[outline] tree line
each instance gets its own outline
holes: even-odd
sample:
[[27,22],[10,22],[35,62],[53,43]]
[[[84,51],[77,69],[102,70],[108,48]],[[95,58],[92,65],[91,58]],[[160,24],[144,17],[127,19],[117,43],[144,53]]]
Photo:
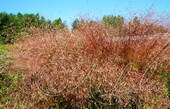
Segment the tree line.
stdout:
[[[0,44],[13,43],[19,38],[24,35],[29,34],[29,31],[30,27],[34,27],[39,28],[44,30],[51,29],[59,30],[65,28],[67,28],[68,30],[66,23],[61,20],[63,19],[59,18],[53,21],[49,20],[45,20],[45,18],[37,13],[38,14],[26,14],[18,13],[17,15],[13,14],[8,14],[4,12],[1,12],[0,15]],[[133,17],[135,18],[131,21],[125,23],[125,18],[119,15],[117,16],[109,15],[107,16],[103,16],[102,20],[102,24],[104,24],[104,28],[109,29],[111,29],[117,31],[118,35],[118,36],[135,35],[146,35],[151,34],[155,32],[166,32],[166,30],[164,27],[157,25],[156,25],[153,23],[148,22],[143,24],[141,22],[143,21],[137,17]],[[84,19],[75,19],[72,23],[72,30],[77,30],[82,22],[85,22]],[[97,23],[97,22],[92,20],[89,22]]]
[[43,29],[54,29],[59,30],[57,29],[62,29],[67,26],[66,25],[64,22],[62,22],[61,18],[59,18],[53,21],[53,22],[49,20],[45,20],[45,18],[43,16],[39,17],[41,16],[37,13],[38,14],[26,14],[18,13],[17,15],[13,14],[8,14],[4,12],[1,12],[0,15],[0,43],[2,44],[10,43],[14,43],[18,37],[22,36],[23,35],[28,33],[30,27],[37,27]]
[[[164,33],[168,31],[168,29],[162,26],[161,22],[159,20],[153,21],[149,21],[149,18],[140,18],[136,16],[135,16],[130,20],[129,21],[125,20],[125,18],[119,15],[118,16],[110,15],[104,15],[101,21],[102,27],[103,27],[107,30],[116,32],[118,37],[119,35],[120,37],[125,36],[136,36],[151,35],[159,33]],[[80,27],[82,22],[90,22],[97,23],[99,22],[91,21],[84,21],[84,19],[75,19],[72,24],[72,30],[76,30]]]

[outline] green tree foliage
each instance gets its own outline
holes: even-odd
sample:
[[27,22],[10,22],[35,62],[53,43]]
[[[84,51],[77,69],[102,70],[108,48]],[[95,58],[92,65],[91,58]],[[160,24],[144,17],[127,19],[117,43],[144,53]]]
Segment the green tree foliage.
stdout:
[[14,37],[16,34],[18,30],[14,31],[18,25],[17,21],[17,17],[15,15],[11,14],[8,15],[7,13],[0,13],[0,39],[2,42],[0,43],[13,43],[14,39],[15,39]]
[[114,27],[112,28],[121,27],[124,23],[124,18],[120,16],[116,16],[111,15],[107,16],[104,16],[103,19],[104,24],[105,22],[105,27],[107,28]]
[[61,18],[54,20],[52,24],[53,24],[53,25],[56,30],[61,29],[62,29],[67,26],[66,25],[66,24],[62,22]]
[[54,20],[54,22],[52,22],[49,20],[44,20],[46,19],[42,16],[41,18],[40,16],[37,12],[37,14],[24,14],[19,13],[16,15],[12,14],[8,14],[4,12],[1,12],[0,15],[0,43],[14,43],[18,37],[21,37],[23,32],[28,32],[30,27],[34,27],[44,29],[51,29],[53,28],[57,30],[60,29],[64,29],[62,28],[66,27],[65,23],[62,22],[61,18]]
[[110,29],[108,28],[113,28],[118,32],[118,36],[122,36],[123,35],[122,30],[124,28],[122,28],[124,24],[124,18],[123,17],[118,15],[119,16],[108,15],[110,16],[105,16],[104,15],[103,20],[105,27],[105,28]]
[[80,22],[79,19],[75,19],[72,24],[72,29],[75,30],[73,29],[78,29],[78,23]]
[[135,17],[133,20],[133,21],[134,24],[138,24],[139,26],[140,22],[140,21],[138,17]]

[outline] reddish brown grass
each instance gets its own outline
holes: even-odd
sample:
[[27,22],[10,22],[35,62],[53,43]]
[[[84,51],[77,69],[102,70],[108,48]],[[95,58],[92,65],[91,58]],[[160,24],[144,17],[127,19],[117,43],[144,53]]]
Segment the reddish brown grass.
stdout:
[[62,107],[62,103],[57,98],[63,97],[67,105],[67,106],[78,107],[90,107],[90,102],[91,102],[100,107],[107,105],[123,107],[128,107],[130,103],[135,103],[137,107],[148,106],[146,107],[163,108],[167,107],[168,101],[167,93],[165,91],[166,87],[159,77],[162,72],[168,72],[169,64],[163,58],[167,53],[169,44],[169,40],[161,39],[161,34],[158,39],[144,39],[143,35],[147,35],[165,32],[161,30],[161,32],[157,30],[158,26],[149,26],[145,25],[144,27],[139,26],[135,23],[129,23],[122,28],[122,36],[128,36],[141,35],[141,40],[133,40],[130,38],[127,40],[124,39],[119,41],[109,40],[119,34],[115,29],[106,29],[102,22],[94,22],[83,20],[80,24],[79,29],[70,33],[64,30],[59,32],[53,31],[43,31],[35,28],[31,37],[19,43],[18,44],[19,49],[15,50],[18,56],[16,64],[28,70],[24,74],[22,85],[23,91],[21,91],[22,95],[23,103],[29,107],[38,108],[52,106],[58,104]]

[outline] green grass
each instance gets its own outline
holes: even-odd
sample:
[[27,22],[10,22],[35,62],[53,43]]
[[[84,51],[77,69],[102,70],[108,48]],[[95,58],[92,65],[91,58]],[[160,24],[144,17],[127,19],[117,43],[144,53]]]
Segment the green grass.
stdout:
[[20,74],[21,73],[17,72],[10,70],[9,65],[11,65],[11,61],[10,58],[9,60],[7,55],[11,48],[11,45],[0,45],[0,108],[3,108],[9,105],[11,100],[13,99],[15,99],[10,96],[10,95],[14,93],[17,89],[17,88],[19,85]]
[[7,45],[4,45],[0,44],[0,54],[2,54],[6,51],[9,51],[9,49]]

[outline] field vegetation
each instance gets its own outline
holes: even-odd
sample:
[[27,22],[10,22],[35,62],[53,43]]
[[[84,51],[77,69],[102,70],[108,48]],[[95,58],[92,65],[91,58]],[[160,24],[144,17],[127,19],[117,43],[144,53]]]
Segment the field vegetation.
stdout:
[[[149,14],[141,17],[134,16],[131,20],[126,21],[125,17],[112,15],[104,16],[102,20],[96,20],[81,18],[74,20],[72,24],[72,28],[70,31],[60,18],[53,22],[47,21],[42,17],[40,19],[39,15],[27,14],[23,15],[20,13],[17,15],[2,13],[0,15],[0,40],[3,45],[0,46],[0,107],[5,108],[52,108],[56,109],[63,108],[83,108],[88,109],[92,108],[116,109],[120,108],[131,109],[147,109],[151,108],[156,109],[165,109],[169,107],[170,92],[169,85],[170,77],[169,66],[169,27],[164,25],[161,20],[154,17]],[[152,39],[144,37],[153,35],[157,35],[158,37]],[[140,36],[140,40],[134,40],[132,36]],[[121,37],[121,40],[115,40],[113,39]]]

